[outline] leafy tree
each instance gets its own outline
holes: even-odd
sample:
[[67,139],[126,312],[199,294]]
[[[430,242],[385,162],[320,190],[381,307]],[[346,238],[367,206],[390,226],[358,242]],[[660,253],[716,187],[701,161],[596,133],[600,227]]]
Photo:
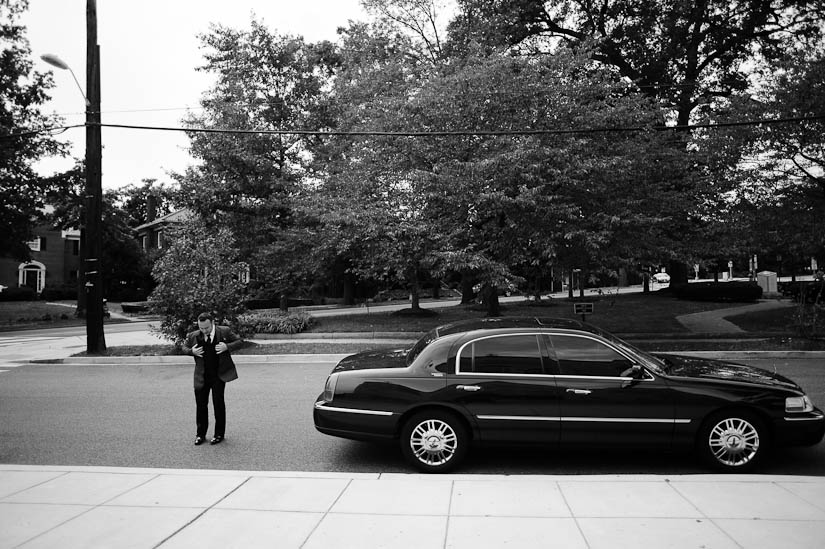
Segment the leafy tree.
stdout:
[[33,228],[40,221],[44,205],[43,199],[49,183],[34,172],[32,164],[42,157],[64,153],[64,147],[54,140],[45,129],[60,122],[56,117],[43,114],[40,109],[48,99],[47,91],[54,85],[50,76],[33,70],[30,47],[25,36],[25,28],[16,21],[28,7],[27,0],[0,0],[0,41],[2,48],[0,59],[0,226],[0,248],[4,253],[22,260],[29,259],[29,249],[25,243],[33,238]]
[[175,210],[179,200],[179,189],[159,182],[153,178],[141,180],[141,185],[130,184],[118,189],[119,201],[118,206],[127,216],[127,225],[134,227],[147,223],[149,216],[148,206],[150,197],[154,197],[155,217],[161,217],[170,213]]
[[[802,44],[816,44],[820,39],[825,8],[819,0],[717,0],[694,2],[604,0],[597,3],[583,0],[548,1],[482,0],[459,0],[459,15],[452,24],[449,47],[454,55],[464,55],[475,48],[509,48],[522,54],[544,55],[562,48],[591,51],[591,58],[631,81],[643,93],[657,100],[663,108],[660,123],[673,122],[680,124],[728,121],[737,111],[731,109],[752,87],[749,78],[755,65],[771,64],[781,57],[790,40]],[[747,136],[737,136],[734,131],[711,137],[708,131],[693,131],[673,140],[672,147],[692,157],[690,177],[681,179],[679,194],[689,196],[694,182],[700,183],[695,199],[683,204],[683,215],[672,217],[670,240],[675,243],[670,270],[673,282],[687,281],[686,261],[720,254],[725,246],[710,246],[720,229],[714,222],[727,207],[727,195],[741,181],[736,170]]]
[[[136,240],[129,224],[130,220],[129,212],[119,206],[122,201],[122,190],[106,190],[103,197],[101,214],[102,242],[102,277],[104,285],[104,297],[110,300],[137,299],[150,290],[153,285],[150,274],[151,270],[147,257]],[[50,209],[45,219],[55,227],[64,230],[82,228],[84,223],[85,191],[85,167],[81,160],[72,169],[49,178],[47,182],[53,190],[45,197]],[[85,292],[79,287],[78,315],[83,315],[85,308]],[[82,237],[81,245],[85,244]]]
[[451,28],[454,47],[460,50],[473,40],[484,45],[517,47],[526,51],[545,51],[561,43],[575,49],[592,44],[594,60],[615,68],[647,94],[660,99],[677,113],[676,120],[681,126],[690,123],[695,110],[710,107],[714,98],[725,98],[747,89],[747,61],[760,56],[771,58],[781,54],[788,34],[800,40],[814,40],[821,35],[825,7],[820,0],[705,0],[701,1],[639,0],[569,0],[555,1],[533,0],[458,0],[460,14]]
[[[228,227],[235,234],[245,236],[238,240],[242,254],[252,265],[255,279],[265,284],[274,284],[283,279],[284,259],[274,253],[281,247],[285,232],[292,224],[293,199],[305,179],[314,177],[310,170],[312,136],[285,133],[212,133],[190,132],[191,153],[202,162],[178,178],[181,186],[181,201],[209,223]],[[330,43],[307,44],[301,37],[274,34],[254,20],[249,29],[241,30],[215,26],[201,38],[207,50],[204,70],[216,74],[216,84],[202,98],[203,113],[191,115],[187,121],[192,126],[228,130],[276,132],[300,128],[316,129],[329,126],[323,92],[336,62],[335,50]]]
[[767,119],[810,118],[804,121],[766,125],[752,129],[745,149],[748,161],[742,163],[738,172],[743,181],[737,192],[734,212],[743,228],[750,252],[778,259],[773,268],[780,269],[784,266],[797,272],[809,266],[811,256],[825,263],[825,234],[822,230],[822,216],[825,209],[825,120],[821,119],[825,111],[825,45],[820,44],[818,48],[803,49],[799,43],[794,47],[789,44],[788,53],[781,64],[762,75],[763,86],[759,94],[740,109]]
[[212,229],[198,219],[194,219],[178,227],[172,236],[172,243],[161,258],[155,263],[152,273],[157,285],[149,297],[151,311],[161,316],[160,335],[179,344],[184,338],[201,312],[213,312],[219,322],[227,322],[237,327],[238,316],[243,310],[244,287],[239,278],[246,268],[246,264],[240,261],[235,237],[227,227]]

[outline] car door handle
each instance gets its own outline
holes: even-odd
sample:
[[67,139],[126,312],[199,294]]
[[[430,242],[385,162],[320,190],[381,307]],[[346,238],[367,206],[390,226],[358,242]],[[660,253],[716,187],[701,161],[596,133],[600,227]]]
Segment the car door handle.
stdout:
[[567,391],[565,392],[570,393],[581,395],[586,395],[591,394],[592,390],[581,389],[577,389],[569,388],[565,390]]
[[458,385],[457,388],[459,390],[473,392],[481,390],[481,386],[471,385]]

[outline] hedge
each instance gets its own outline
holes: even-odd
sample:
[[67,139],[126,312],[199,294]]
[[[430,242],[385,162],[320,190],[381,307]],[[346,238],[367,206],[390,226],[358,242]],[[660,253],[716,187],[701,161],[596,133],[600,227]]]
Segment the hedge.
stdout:
[[752,302],[761,298],[763,291],[758,284],[750,282],[732,281],[728,282],[700,282],[671,286],[671,290],[678,299],[699,301],[730,302]]
[[244,333],[281,334],[295,334],[306,330],[313,326],[314,322],[314,318],[308,314],[303,312],[293,313],[259,313],[246,313],[239,316],[238,321],[239,325],[238,330]]
[[7,288],[0,292],[0,301],[33,301],[37,299],[37,294],[35,290],[26,286],[13,288]]
[[794,282],[785,282],[779,283],[779,289],[782,294],[792,298],[795,302],[803,301],[807,303],[825,302],[825,281],[796,281]]

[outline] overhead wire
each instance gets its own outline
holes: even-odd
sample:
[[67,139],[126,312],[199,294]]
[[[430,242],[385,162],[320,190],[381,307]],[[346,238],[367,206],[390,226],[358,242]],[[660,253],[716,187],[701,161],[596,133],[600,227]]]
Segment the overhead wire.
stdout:
[[825,114],[808,116],[694,124],[665,126],[641,126],[590,128],[495,130],[448,130],[414,131],[346,130],[306,130],[298,129],[268,130],[158,126],[101,123],[97,124],[79,124],[68,126],[56,126],[39,129],[34,129],[0,136],[2,140],[89,126],[97,126],[104,128],[127,129],[149,131],[170,131],[192,133],[199,133],[253,135],[305,135],[321,137],[329,136],[380,137],[391,136],[402,137],[488,136],[506,136],[557,135],[599,133],[615,133],[649,131],[682,131],[698,129],[708,129],[802,122],[825,120]]

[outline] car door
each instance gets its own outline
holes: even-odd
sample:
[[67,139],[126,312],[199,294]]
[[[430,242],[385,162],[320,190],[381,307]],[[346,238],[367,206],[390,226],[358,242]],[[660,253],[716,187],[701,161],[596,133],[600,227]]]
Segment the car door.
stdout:
[[557,444],[559,437],[559,395],[554,377],[547,371],[549,356],[543,337],[537,333],[484,335],[462,343],[456,354],[456,372],[449,376],[447,389],[453,401],[464,407],[476,422],[481,440],[487,442]]
[[631,369],[635,366],[640,367],[633,358],[595,336],[567,334],[548,335],[552,357],[558,370],[557,383],[560,394],[561,444],[573,446],[604,446],[669,447],[673,436],[675,409],[674,400],[666,382],[642,368],[634,379]]

